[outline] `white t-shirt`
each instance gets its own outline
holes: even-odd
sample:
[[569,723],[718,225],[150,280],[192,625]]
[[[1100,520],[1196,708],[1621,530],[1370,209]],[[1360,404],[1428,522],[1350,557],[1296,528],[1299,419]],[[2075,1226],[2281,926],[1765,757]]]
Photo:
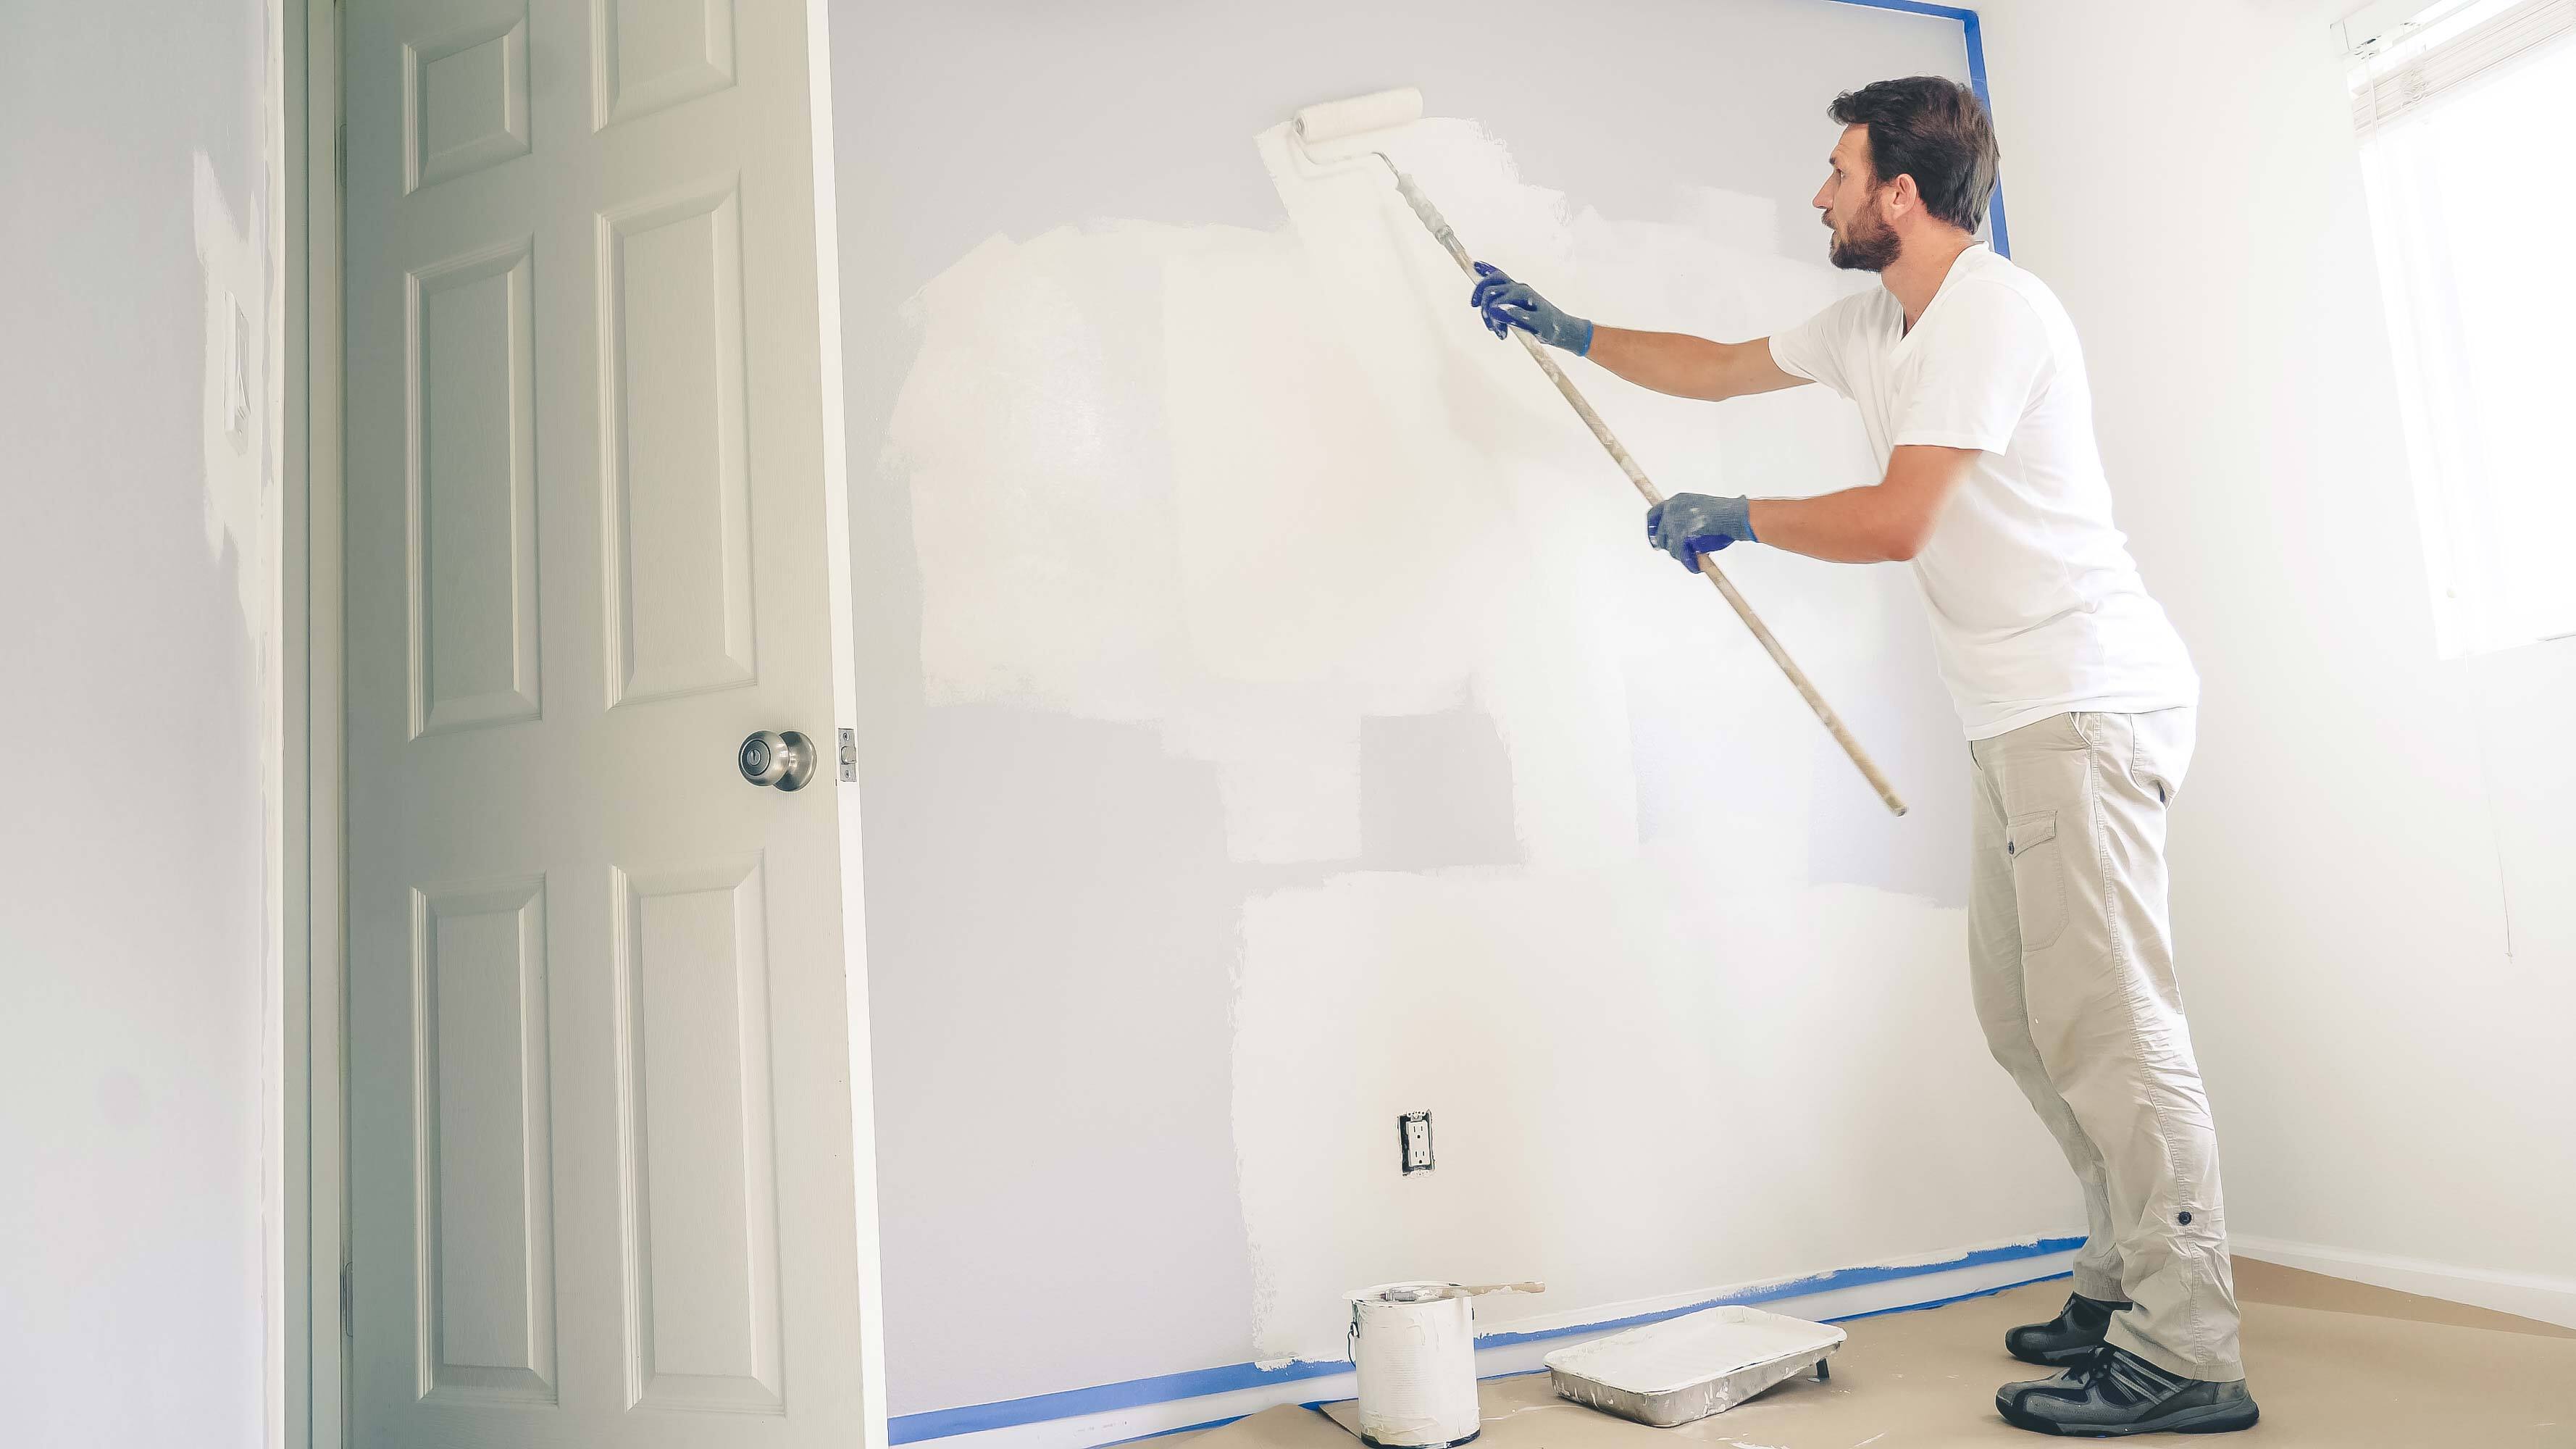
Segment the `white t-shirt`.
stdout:
[[2094,436],[2088,377],[2072,322],[2053,294],[2033,276],[1980,243],[1959,256],[1910,334],[1899,301],[1882,286],[1854,294],[1770,341],[1771,356],[1782,370],[1824,384],[1856,402],[1881,469],[1896,446],[1931,445],[1981,450],[1911,567],[1928,608],[1939,669],[1971,740],[1988,738],[2056,714],[2074,711],[2142,712],[2197,703],[2198,679],[2178,634],[2146,588],[2112,518],[2111,498]]

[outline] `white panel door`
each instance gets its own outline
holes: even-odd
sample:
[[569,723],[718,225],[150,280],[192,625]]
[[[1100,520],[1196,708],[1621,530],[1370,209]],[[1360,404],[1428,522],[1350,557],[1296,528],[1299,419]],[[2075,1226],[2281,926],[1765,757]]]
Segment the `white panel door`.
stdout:
[[[349,1041],[356,1442],[364,1445],[775,1446],[863,1442],[864,1163],[854,1163],[850,992],[843,912],[858,801],[839,777],[836,727],[850,717],[837,448],[837,357],[819,324],[829,307],[808,6],[769,0],[347,0],[346,171]],[[757,729],[803,732],[826,754],[813,785],[792,794],[743,780],[735,750]]]

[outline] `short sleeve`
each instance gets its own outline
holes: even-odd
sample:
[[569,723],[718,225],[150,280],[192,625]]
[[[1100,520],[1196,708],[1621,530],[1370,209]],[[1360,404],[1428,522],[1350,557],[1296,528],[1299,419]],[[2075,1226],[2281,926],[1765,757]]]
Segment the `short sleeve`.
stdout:
[[1845,363],[1849,342],[1858,333],[1858,310],[1866,301],[1869,293],[1854,293],[1821,310],[1807,321],[1768,338],[1772,362],[1783,371],[1819,383],[1848,398],[1853,396]]
[[1963,289],[1945,300],[1939,312],[1925,322],[1894,415],[1891,446],[1925,445],[2004,452],[2053,357],[2047,330],[2032,303],[2008,287],[1985,285]]

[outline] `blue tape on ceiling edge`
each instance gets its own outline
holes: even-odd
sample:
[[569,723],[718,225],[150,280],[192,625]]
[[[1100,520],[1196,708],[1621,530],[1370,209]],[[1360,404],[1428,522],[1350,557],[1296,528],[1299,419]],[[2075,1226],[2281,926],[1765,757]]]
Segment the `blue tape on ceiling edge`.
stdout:
[[[1989,88],[1979,19],[1975,11],[1965,11],[1963,22],[1964,37],[1969,65],[1971,86],[1992,117],[1995,106]],[[2003,186],[1999,178],[1991,198],[1989,213],[1991,244],[1996,253],[2010,258],[2010,252]]]
[[[889,1420],[889,1444],[902,1445],[980,1431],[1144,1406],[1348,1372],[1352,1366],[1346,1360],[1298,1361],[1271,1368],[1242,1363],[995,1402],[896,1416]],[[1534,1332],[1478,1335],[1479,1349],[1625,1328],[1719,1306],[1757,1303],[2074,1250],[2084,1243],[2081,1237],[2059,1237],[1974,1251],[1929,1264],[1844,1269],[1653,1313]],[[1958,1300],[1946,1298],[1906,1308],[1926,1307]]]
[[1863,8],[1878,9],[1930,16],[1968,23],[1975,21],[1975,11],[1965,8],[1916,0],[1834,0],[1834,3],[1841,3]]
[[[1834,3],[1952,20],[1961,24],[1971,87],[1993,116],[1994,102],[1989,86],[1979,15],[1974,9],[1929,3],[1924,0],[1830,0]],[[1989,213],[1991,246],[1999,255],[2011,256],[2003,188],[1999,181],[1990,202]]]

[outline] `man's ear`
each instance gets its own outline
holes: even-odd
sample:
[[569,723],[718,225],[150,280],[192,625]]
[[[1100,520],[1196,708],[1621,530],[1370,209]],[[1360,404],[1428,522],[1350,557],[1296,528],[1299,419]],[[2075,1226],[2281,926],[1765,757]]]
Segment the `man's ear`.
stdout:
[[1882,219],[1892,224],[1921,205],[1920,193],[1910,173],[1901,173],[1883,188],[1883,201]]

